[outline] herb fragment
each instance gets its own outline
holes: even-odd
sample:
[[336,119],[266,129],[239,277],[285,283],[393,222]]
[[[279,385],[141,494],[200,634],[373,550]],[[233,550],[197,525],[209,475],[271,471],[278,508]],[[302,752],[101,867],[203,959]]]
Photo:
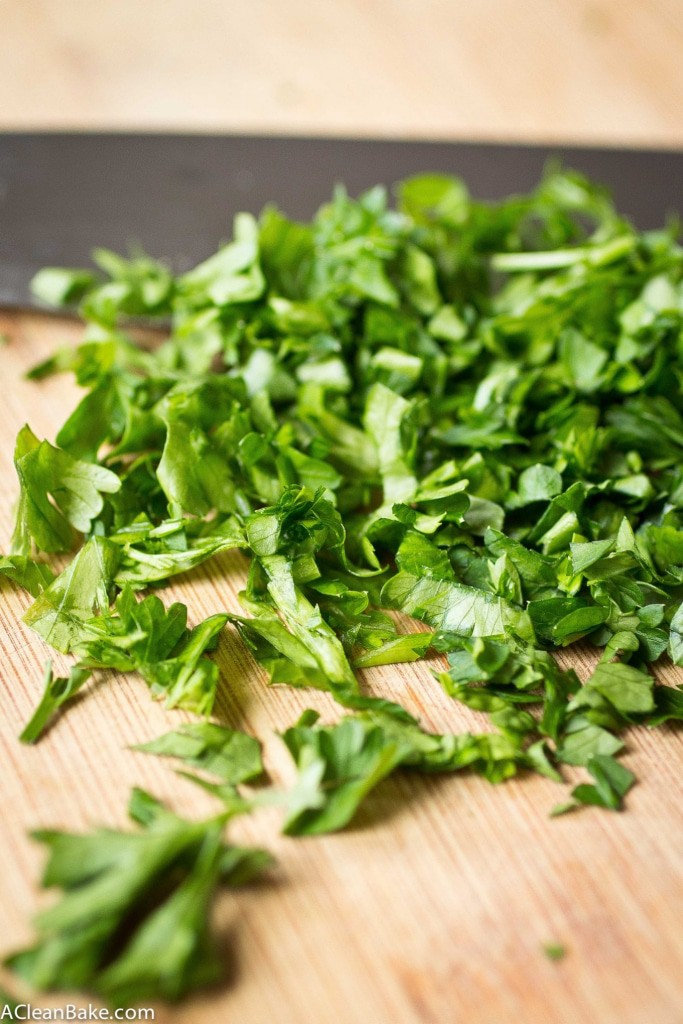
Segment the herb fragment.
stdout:
[[222,972],[222,962],[207,919],[214,892],[222,885],[240,885],[259,874],[272,861],[262,850],[246,850],[226,845],[221,838],[224,817],[193,823],[177,817],[144,792],[136,791],[131,798],[130,815],[143,826],[137,833],[102,829],[80,835],[44,830],[33,835],[50,850],[42,885],[62,889],[62,899],[36,917],[39,939],[33,947],[11,955],[6,962],[23,980],[40,990],[87,989],[117,1006],[127,1006],[150,997],[177,1000],[193,989],[218,979]]
[[555,962],[563,960],[567,954],[567,949],[562,943],[550,942],[543,945],[543,951],[548,960]]
[[22,555],[30,554],[32,541],[43,552],[61,552],[69,550],[73,545],[73,531],[88,533],[92,520],[102,511],[104,504],[103,494],[113,494],[122,486],[117,476],[106,468],[77,460],[45,441],[40,442],[26,425],[18,435],[15,453],[15,465],[20,482],[21,490],[12,545],[13,551]]
[[257,778],[264,772],[259,742],[245,733],[207,722],[189,724],[174,732],[167,733],[157,739],[131,748],[139,751],[182,760],[187,764],[218,777],[222,782],[234,785]]
[[583,784],[574,788],[572,795],[579,803],[589,804],[614,810],[621,810],[623,798],[634,783],[635,779],[631,772],[611,757],[604,755],[594,755],[588,762],[586,767],[595,780],[595,784]]
[[309,711],[304,713],[298,723],[283,734],[282,739],[296,763],[298,772],[296,785],[287,793],[287,815],[282,831],[290,835],[310,835],[339,830],[350,821],[364,797],[402,761],[405,752],[399,740],[387,735],[378,724],[356,718],[344,718],[338,725],[327,728],[315,725],[317,714]]
[[43,591],[54,579],[53,573],[46,564],[34,561],[29,557],[21,555],[12,555],[8,556],[0,556],[0,575],[5,577],[24,589],[35,598],[39,596]]
[[35,743],[47,726],[56,711],[77,693],[90,677],[90,672],[86,669],[76,666],[71,671],[68,677],[54,678],[51,662],[47,661],[44,678],[44,693],[30,720],[18,738],[25,743]]

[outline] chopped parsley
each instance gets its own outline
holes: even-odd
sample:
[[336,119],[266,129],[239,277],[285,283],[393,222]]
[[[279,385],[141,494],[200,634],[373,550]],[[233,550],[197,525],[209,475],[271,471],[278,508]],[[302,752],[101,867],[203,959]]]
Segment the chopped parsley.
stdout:
[[[337,724],[321,725],[311,710],[281,736],[297,769],[291,789],[237,790],[262,774],[257,740],[202,721],[140,747],[212,775],[190,777],[227,804],[222,819],[272,801],[283,807],[285,833],[310,835],[345,827],[369,792],[394,770],[477,771],[493,783],[530,770],[561,783],[566,765],[586,773],[556,814],[587,805],[618,811],[635,779],[619,760],[627,727],[683,719],[683,692],[657,683],[649,668],[664,655],[683,666],[683,253],[674,227],[640,233],[619,215],[605,191],[575,173],[552,171],[531,194],[493,203],[474,202],[461,181],[433,174],[404,181],[393,206],[379,186],[353,200],[341,187],[308,225],[291,221],[274,208],[236,217],[233,241],[181,277],[156,260],[95,252],[96,272],[47,268],[34,281],[36,295],[55,306],[77,304],[86,327],[84,341],[33,368],[33,379],[70,370],[85,393],[51,444],[23,427],[16,446],[19,499],[11,553],[0,559],[0,572],[35,598],[24,619],[50,646],[77,659],[68,679],[46,674],[44,695],[22,738],[35,741],[53,716],[100,668],[139,673],[166,704],[210,716],[218,681],[218,667],[208,656],[226,622],[236,629],[273,684],[327,691],[344,711]],[[38,946],[11,961],[36,987],[85,986],[121,1002],[149,994],[176,997],[213,976],[216,965],[205,923],[206,895],[224,877],[226,858],[218,824],[186,824],[138,795],[147,816],[141,834],[102,833],[90,838],[41,833],[52,852],[46,880],[65,889],[64,901],[40,917]],[[361,669],[424,657],[432,651],[443,656],[433,682],[454,700],[489,716],[491,729],[481,733],[428,734],[400,703],[378,698]],[[240,615],[232,609],[189,628],[192,609],[163,602],[163,583],[232,547],[251,559]],[[173,865],[183,869],[176,888],[136,926],[128,945],[121,945],[121,923]],[[551,654],[582,640],[601,654],[585,683]],[[135,316],[172,326],[153,352],[135,345],[128,325]],[[423,622],[420,632],[400,633],[392,610]],[[162,941],[176,926],[188,940],[176,949]],[[73,556],[55,577],[44,557]],[[121,845],[128,859],[114,864],[108,851]]]

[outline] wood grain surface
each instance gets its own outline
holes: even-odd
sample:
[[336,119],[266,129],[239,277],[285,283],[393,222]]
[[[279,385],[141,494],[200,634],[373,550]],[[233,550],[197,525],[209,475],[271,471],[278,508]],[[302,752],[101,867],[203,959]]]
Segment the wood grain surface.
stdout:
[[[666,728],[631,732],[625,762],[639,780],[622,815],[590,809],[552,821],[547,812],[564,794],[562,788],[542,778],[521,778],[495,787],[476,777],[425,778],[403,773],[385,782],[370,797],[351,830],[326,838],[290,839],[277,836],[279,813],[267,810],[234,825],[233,837],[271,847],[279,861],[268,882],[221,896],[215,918],[228,966],[228,982],[174,1009],[157,1008],[161,1024],[413,1024],[679,1024],[683,1019],[683,731]],[[123,825],[129,788],[140,784],[192,817],[216,809],[211,799],[175,775],[164,760],[129,751],[127,746],[155,737],[189,716],[155,705],[141,681],[104,673],[34,749],[20,746],[16,737],[37,700],[46,647],[17,620],[30,599],[10,585],[2,585],[0,765],[2,788],[0,935],[6,951],[31,939],[30,913],[52,897],[36,891],[43,852],[27,839],[26,830],[42,825],[81,829],[98,823]],[[38,384],[21,379],[26,369],[58,345],[78,340],[80,328],[73,323],[31,315],[0,315],[0,329],[9,341],[0,351],[2,389],[0,403],[0,550],[7,550],[16,488],[11,458],[14,435],[26,419],[38,435],[51,438],[76,399],[76,389],[65,377]],[[233,630],[227,628],[216,653],[222,674],[217,719],[263,737],[268,768],[279,782],[293,778],[287,754],[274,732],[293,722],[304,707],[314,706],[331,722],[336,711],[324,694],[269,688]],[[481,728],[480,717],[446,698],[430,676],[430,662],[367,671],[367,689],[400,699],[432,729]],[[188,602],[191,622],[221,609],[235,609],[246,560],[227,553],[181,579],[165,593]],[[561,942],[568,952],[561,962],[549,962],[541,946]],[[566,654],[584,678],[591,666],[589,653]],[[64,1005],[65,999],[36,999],[34,1005]]]
[[683,146],[683,11],[679,0],[286,0],[0,0],[0,125],[5,128],[165,128],[198,130],[526,140]]

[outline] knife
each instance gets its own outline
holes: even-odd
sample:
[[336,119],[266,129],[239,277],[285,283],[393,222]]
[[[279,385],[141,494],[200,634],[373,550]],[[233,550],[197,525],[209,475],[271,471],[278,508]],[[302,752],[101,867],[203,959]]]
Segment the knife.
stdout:
[[0,133],[0,306],[29,307],[35,304],[28,286],[33,275],[44,265],[87,266],[91,250],[98,245],[124,252],[137,245],[181,273],[210,254],[231,235],[233,215],[242,209],[257,213],[268,203],[275,203],[291,218],[307,218],[329,197],[335,184],[344,182],[351,195],[379,182],[389,186],[407,175],[431,171],[463,176],[476,198],[493,199],[532,188],[550,157],[587,174],[611,188],[619,208],[641,228],[660,227],[671,212],[682,205],[683,152],[649,151],[410,141],[379,141],[354,139],[142,134]]

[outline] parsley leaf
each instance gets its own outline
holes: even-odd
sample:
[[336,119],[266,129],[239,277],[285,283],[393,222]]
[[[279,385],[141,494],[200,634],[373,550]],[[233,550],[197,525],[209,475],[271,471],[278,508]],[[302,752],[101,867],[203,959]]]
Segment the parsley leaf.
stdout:
[[296,785],[287,793],[287,815],[283,830],[288,835],[310,835],[339,830],[350,821],[364,797],[403,760],[405,751],[399,740],[387,736],[382,727],[369,721],[351,717],[344,718],[338,725],[331,727],[315,726],[316,712],[305,712],[297,724],[281,735],[297,766],[298,774]]
[[221,961],[209,924],[209,908],[215,892],[221,884],[241,884],[269,865],[270,858],[259,850],[246,851],[225,845],[221,837],[223,822],[221,817],[195,823],[176,817],[144,793],[134,793],[130,814],[144,826],[137,833],[102,829],[81,835],[43,829],[34,836],[48,847],[49,855],[42,885],[62,889],[61,900],[37,916],[38,940],[34,946],[9,956],[6,963],[34,988],[45,990],[86,989],[121,1007],[152,997],[177,1000],[196,987],[215,981],[222,974]]
[[81,639],[73,646],[81,658],[80,664],[89,668],[111,668],[121,671],[138,671],[150,687],[153,695],[165,698],[166,707],[182,707],[200,714],[211,714],[218,677],[217,664],[203,657],[204,651],[212,649],[218,634],[227,621],[227,615],[221,613],[210,616],[191,630],[187,628],[187,607],[178,602],[166,609],[156,594],[137,601],[132,590],[127,586],[116,600],[116,614],[105,613],[84,623]]
[[623,798],[636,780],[631,772],[609,756],[596,754],[588,762],[586,767],[595,780],[594,784],[580,784],[572,790],[572,797],[579,803],[615,810],[621,809]]
[[95,612],[102,612],[109,607],[111,585],[118,559],[117,548],[105,539],[97,537],[85,544],[70,563],[38,597],[24,615],[24,622],[32,628],[47,642],[60,651],[66,653],[87,634],[86,624]]
[[53,580],[55,576],[46,564],[34,561],[27,556],[19,555],[11,555],[9,556],[0,556],[0,576],[4,576],[27,591],[34,597],[38,597]]
[[76,665],[71,671],[68,677],[54,677],[51,662],[47,661],[44,678],[44,693],[30,720],[20,735],[20,740],[25,743],[33,743],[40,737],[54,713],[79,690],[90,677],[90,672]]
[[165,734],[157,739],[132,748],[138,751],[180,759],[189,765],[206,771],[226,783],[234,785],[257,778],[263,773],[259,741],[242,732],[229,729],[213,723],[197,723],[183,726],[179,730]]
[[74,459],[68,454],[44,441],[40,442],[26,425],[18,435],[15,453],[15,466],[20,480],[21,490],[12,544],[13,552],[29,555],[32,541],[41,550],[49,552],[68,551],[73,545],[73,529],[85,534],[89,531],[92,520],[101,512],[103,505],[102,493],[115,493],[120,487],[120,481],[116,475],[104,467]]

